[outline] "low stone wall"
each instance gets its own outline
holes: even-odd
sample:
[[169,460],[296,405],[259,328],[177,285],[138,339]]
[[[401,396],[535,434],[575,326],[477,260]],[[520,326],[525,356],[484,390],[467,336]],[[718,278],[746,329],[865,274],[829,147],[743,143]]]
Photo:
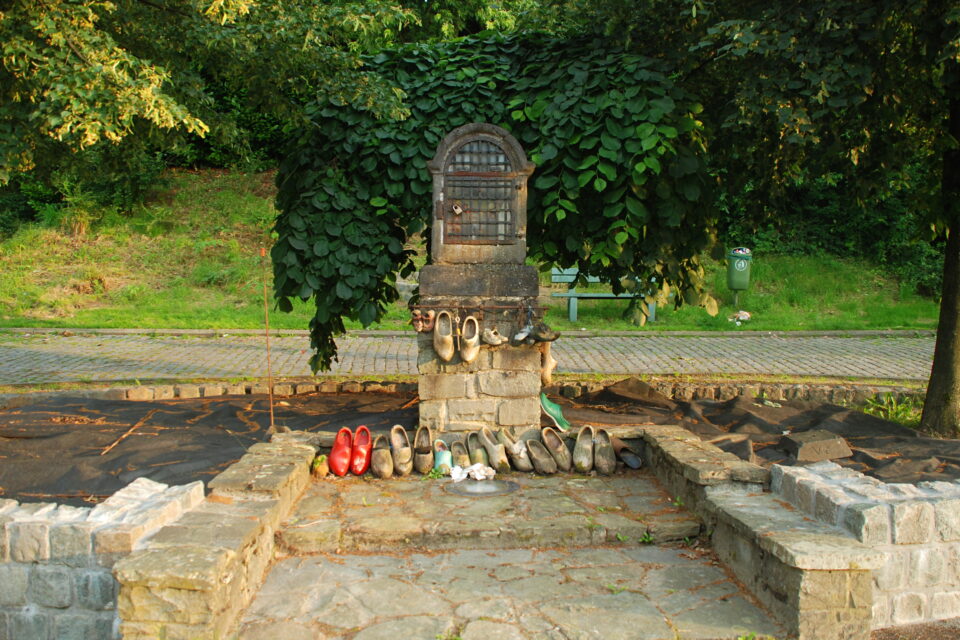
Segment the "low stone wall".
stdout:
[[262,582],[274,554],[276,531],[309,482],[309,464],[316,452],[315,448],[281,436],[273,442],[254,444],[244,456],[209,483],[210,495],[192,511],[154,534],[140,550],[117,562],[114,572],[119,582],[118,610],[122,637],[126,640],[210,640],[228,638]]
[[880,569],[883,557],[842,529],[811,520],[767,491],[769,472],[699,440],[695,435],[676,427],[653,426],[644,430],[646,462],[669,492],[702,518],[711,532],[712,543],[716,554],[793,635],[801,640],[868,640],[872,625],[873,591],[870,569]]
[[811,465],[791,467],[774,466],[771,485],[773,492],[817,521],[843,528],[872,549],[883,555],[883,564],[873,574],[873,628],[945,619],[960,616],[960,484],[952,482],[922,482],[916,485],[886,483],[830,462],[822,462]]
[[[797,400],[838,404],[846,406],[859,406],[888,392],[900,401],[906,398],[923,398],[925,390],[894,386],[846,384],[828,384],[744,383],[740,382],[714,383],[680,381],[669,378],[646,379],[649,385],[666,396],[685,401],[697,399],[727,400],[740,396],[761,397],[775,401],[786,400]],[[152,385],[16,394],[0,394],[0,408],[19,406],[47,397],[64,395],[102,399],[144,401],[183,398],[217,397],[227,395],[268,394],[269,388],[265,381],[232,384],[220,383]],[[406,393],[418,391],[418,382],[390,381],[325,380],[320,382],[288,381],[274,383],[274,395],[285,396],[315,393],[396,392]],[[600,390],[606,385],[598,381],[558,383],[543,389],[548,395],[561,395],[572,399]]]
[[117,583],[111,572],[114,563],[131,552],[147,537],[203,500],[203,483],[173,487],[140,478],[93,508],[74,507],[52,503],[18,503],[13,500],[0,500],[0,638],[40,640],[75,640],[119,638],[116,610]]

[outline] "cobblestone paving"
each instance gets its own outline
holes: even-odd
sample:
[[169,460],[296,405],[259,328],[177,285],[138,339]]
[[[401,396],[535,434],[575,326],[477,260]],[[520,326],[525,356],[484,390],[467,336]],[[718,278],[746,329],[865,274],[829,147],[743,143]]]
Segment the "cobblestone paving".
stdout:
[[298,555],[277,561],[241,623],[240,640],[336,638],[346,640],[423,640],[602,639],[659,640],[732,639],[752,633],[782,637],[782,631],[728,575],[708,550],[683,546],[669,547],[641,543],[641,533],[651,530],[655,542],[695,535],[700,526],[646,472],[624,472],[611,477],[535,477],[522,473],[504,477],[519,483],[518,491],[502,496],[471,498],[447,492],[448,480],[424,481],[419,477],[386,481],[350,478],[314,481],[279,534],[280,548]]
[[[934,346],[934,337],[890,336],[814,336],[794,337],[772,336],[674,336],[649,334],[636,337],[617,336],[562,338],[553,347],[560,373],[657,374],[780,374],[926,380],[929,376]],[[32,384],[48,382],[103,382],[116,380],[191,379],[222,379],[266,376],[264,338],[246,335],[217,337],[130,335],[73,335],[0,333],[0,384]],[[340,375],[371,375],[412,374],[416,372],[416,342],[412,334],[340,338],[340,360],[330,373]],[[309,342],[306,336],[281,336],[271,340],[273,374],[277,376],[309,376]]]

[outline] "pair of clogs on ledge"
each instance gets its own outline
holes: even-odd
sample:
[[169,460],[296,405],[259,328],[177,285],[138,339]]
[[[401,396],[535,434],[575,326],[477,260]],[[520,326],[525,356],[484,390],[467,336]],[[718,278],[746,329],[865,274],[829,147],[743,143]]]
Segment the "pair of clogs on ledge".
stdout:
[[479,356],[481,335],[479,321],[472,315],[468,316],[463,320],[462,327],[457,327],[457,319],[449,311],[443,310],[436,314],[433,339],[434,350],[442,361],[447,362],[452,360],[457,351],[455,343],[455,334],[459,335],[459,351],[461,360],[465,363],[473,362]]
[[339,430],[328,458],[329,470],[339,477],[345,476],[349,471],[355,475],[363,475],[369,468],[371,462],[372,450],[371,435],[367,426],[359,426],[355,434],[345,427]]

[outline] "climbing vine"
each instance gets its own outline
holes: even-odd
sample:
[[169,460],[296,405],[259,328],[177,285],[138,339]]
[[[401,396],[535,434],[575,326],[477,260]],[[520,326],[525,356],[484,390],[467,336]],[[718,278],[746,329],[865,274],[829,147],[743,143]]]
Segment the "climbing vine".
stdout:
[[404,93],[409,115],[403,120],[380,120],[371,111],[320,101],[306,108],[312,128],[305,130],[279,170],[277,241],[272,251],[276,295],[281,309],[290,310],[292,297],[315,301],[316,311],[310,323],[314,370],[327,369],[336,357],[335,337],[344,332],[343,318],[357,319],[366,326],[380,318],[389,304],[397,299],[396,276],[413,272],[412,253],[403,246],[409,236],[427,229],[432,214],[432,183],[426,166],[441,139],[453,128],[472,122],[490,122],[512,131],[537,167],[530,185],[528,204],[528,244],[532,258],[544,266],[578,267],[583,275],[598,276],[619,291],[641,286],[640,292],[661,298],[677,287],[676,305],[695,302],[716,313],[716,302],[703,292],[703,272],[696,258],[710,243],[714,220],[707,205],[709,182],[703,158],[705,150],[696,101],[673,83],[668,70],[655,60],[614,50],[602,40],[555,40],[544,37],[485,36],[449,43],[414,45],[381,53],[367,61],[370,70],[394,81]]

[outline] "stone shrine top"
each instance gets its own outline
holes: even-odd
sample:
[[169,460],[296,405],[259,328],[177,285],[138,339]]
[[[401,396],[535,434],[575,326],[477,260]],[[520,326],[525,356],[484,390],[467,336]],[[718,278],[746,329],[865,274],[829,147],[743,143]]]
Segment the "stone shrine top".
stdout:
[[527,180],[536,167],[527,158],[517,140],[503,128],[485,123],[472,123],[455,129],[442,140],[433,159],[427,165],[432,175],[434,208],[431,263],[439,264],[523,264],[526,257],[526,219]]

